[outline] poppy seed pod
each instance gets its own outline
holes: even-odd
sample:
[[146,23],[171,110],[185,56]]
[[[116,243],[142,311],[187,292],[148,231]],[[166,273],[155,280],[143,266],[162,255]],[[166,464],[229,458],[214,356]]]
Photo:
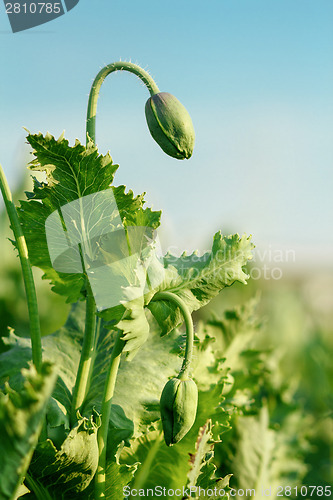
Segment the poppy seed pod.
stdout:
[[165,442],[169,446],[178,443],[187,433],[191,428],[194,423],[196,416],[198,400],[198,392],[196,384],[192,379],[182,380],[178,378],[173,378],[167,382],[163,390],[160,401],[160,408]]
[[148,127],[152,136],[166,154],[177,159],[187,159],[191,157],[194,148],[195,134],[191,118],[185,107],[178,101],[178,99],[169,93],[161,92],[150,97],[146,102],[145,111]]

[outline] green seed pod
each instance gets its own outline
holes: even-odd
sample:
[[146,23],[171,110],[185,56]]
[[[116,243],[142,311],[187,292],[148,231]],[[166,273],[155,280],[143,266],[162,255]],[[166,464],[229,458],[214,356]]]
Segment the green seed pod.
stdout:
[[169,93],[161,92],[150,97],[146,102],[145,111],[148,127],[152,136],[166,154],[177,159],[187,159],[191,157],[194,148],[195,134],[191,118],[184,106],[178,100],[178,99]]
[[192,379],[182,380],[178,378],[173,378],[167,382],[163,390],[160,401],[160,408],[165,441],[168,446],[178,443],[187,433],[191,428],[194,423],[196,416],[198,400],[198,392],[196,384]]

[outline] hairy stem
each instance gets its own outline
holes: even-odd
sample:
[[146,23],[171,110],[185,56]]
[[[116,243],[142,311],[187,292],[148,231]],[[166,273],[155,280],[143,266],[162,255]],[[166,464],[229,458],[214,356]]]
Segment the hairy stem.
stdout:
[[152,301],[165,300],[172,302],[180,309],[182,314],[184,318],[186,329],[186,344],[184,360],[179,374],[177,378],[183,379],[187,379],[189,374],[190,366],[192,358],[193,350],[194,333],[192,317],[184,301],[174,293],[165,291],[156,293],[152,299]]
[[95,343],[96,311],[95,300],[90,286],[87,279],[86,315],[85,322],[85,329],[83,343],[79,365],[75,386],[73,394],[71,417],[71,422],[73,426],[77,418],[77,411],[80,410],[86,396],[90,378],[92,371],[92,362],[94,353]]
[[20,260],[27,299],[30,327],[30,333],[32,348],[32,359],[37,371],[40,372],[42,364],[42,358],[41,335],[36,292],[33,275],[25,239],[15,206],[12,199],[12,195],[3,170],[0,164],[0,186],[8,216],[10,220],[12,232],[13,231]]
[[106,473],[106,452],[108,429],[111,410],[112,399],[122,351],[125,343],[121,338],[122,332],[119,332],[118,334],[112,351],[109,368],[106,378],[102,403],[101,414],[102,412],[102,421],[101,426],[98,431],[98,438],[99,460],[97,471],[95,477],[95,500],[101,499],[105,499]]
[[86,129],[87,137],[88,135],[95,144],[96,140],[96,115],[98,98],[101,86],[106,76],[115,71],[124,70],[131,72],[140,78],[147,87],[151,95],[153,95],[159,92],[159,90],[156,84],[150,75],[144,70],[137,65],[129,62],[123,62],[119,61],[105,66],[97,75],[92,85],[89,96],[87,112],[87,120]]

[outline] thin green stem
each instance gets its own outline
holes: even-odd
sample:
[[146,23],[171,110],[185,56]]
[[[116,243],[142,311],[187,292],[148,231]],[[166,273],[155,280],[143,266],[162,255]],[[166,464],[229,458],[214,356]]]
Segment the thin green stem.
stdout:
[[77,411],[80,410],[86,396],[90,378],[92,371],[91,367],[94,354],[95,342],[96,312],[95,300],[90,286],[87,279],[86,315],[85,322],[85,329],[83,343],[79,365],[75,386],[73,394],[71,417],[72,426],[75,424],[77,417]]
[[174,293],[165,291],[156,293],[152,299],[152,301],[165,300],[173,302],[180,309],[182,314],[184,318],[186,329],[186,344],[184,360],[178,377],[179,378],[184,380],[188,378],[193,351],[194,331],[192,317],[184,301]]
[[88,380],[86,393],[87,395],[90,389],[92,378],[94,366],[95,361],[97,357],[97,346],[99,341],[101,330],[101,326],[102,320],[100,317],[96,317],[96,322],[93,351],[88,378]]
[[[106,380],[104,393],[102,403],[102,423],[98,433],[99,461],[97,472],[95,478],[95,499],[105,498],[106,451],[108,427],[111,410],[111,403],[115,385],[121,354],[124,344],[120,337],[119,332],[112,352],[109,369]],[[106,76],[115,71],[124,70],[131,72],[140,78],[147,87],[151,95],[158,93],[159,89],[150,75],[144,70],[137,65],[127,62],[115,62],[104,67],[97,75],[92,85],[88,101],[86,129],[86,140],[88,145],[89,138],[96,144],[96,116],[98,99],[101,86]],[[81,382],[79,381],[77,390],[75,393],[75,402],[73,405],[72,417],[80,406],[79,402],[85,395],[83,388],[80,393]],[[88,298],[87,300],[87,311],[86,318],[90,318],[93,313],[95,317],[95,303],[94,306],[94,313],[92,307],[88,309]],[[82,367],[81,371],[79,370],[78,378],[84,378],[85,369]],[[90,368],[90,374],[92,371],[93,358],[91,354],[89,358]],[[90,348],[93,347],[93,338],[92,335],[88,340]],[[88,369],[87,379],[85,388],[89,382],[89,371]],[[85,339],[87,334],[87,329],[86,327]]]
[[12,199],[12,195],[3,170],[0,164],[0,187],[3,197],[10,222],[12,231],[13,231],[20,260],[25,288],[26,292],[30,326],[30,333],[32,348],[32,359],[37,371],[40,372],[42,364],[42,356],[41,335],[36,292],[33,275],[25,239],[15,206]]
[[118,332],[115,343],[112,351],[109,368],[106,378],[101,410],[102,416],[102,421],[101,426],[98,431],[98,438],[99,460],[97,471],[95,477],[95,500],[101,499],[105,499],[106,473],[106,448],[109,422],[111,411],[112,399],[122,351],[124,346],[124,342],[121,338],[122,332]]
[[92,85],[89,96],[87,112],[87,121],[86,128],[87,140],[88,142],[88,135],[95,144],[96,140],[96,122],[97,102],[101,86],[106,76],[115,71],[124,70],[131,72],[140,78],[147,87],[151,95],[153,95],[159,92],[158,88],[152,77],[147,72],[137,65],[129,62],[114,62],[104,67],[97,75]]

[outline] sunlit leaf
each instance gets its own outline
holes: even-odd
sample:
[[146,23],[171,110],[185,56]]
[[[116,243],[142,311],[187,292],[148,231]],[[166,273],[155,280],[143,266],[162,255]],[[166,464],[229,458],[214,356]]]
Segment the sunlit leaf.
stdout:
[[5,394],[0,391],[0,427],[1,443],[0,466],[0,497],[4,500],[12,498],[19,487],[27,469],[43,425],[47,403],[52,392],[55,380],[55,375],[54,371],[49,363],[44,363],[39,374],[33,366],[28,370],[23,370],[24,383],[23,388],[19,393],[7,386]]

